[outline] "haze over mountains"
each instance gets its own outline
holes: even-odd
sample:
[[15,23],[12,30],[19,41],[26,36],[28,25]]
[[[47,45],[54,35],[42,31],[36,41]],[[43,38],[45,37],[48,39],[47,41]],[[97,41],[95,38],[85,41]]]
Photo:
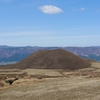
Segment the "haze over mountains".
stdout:
[[92,47],[93,46],[89,47],[41,47],[33,46],[35,47],[31,46],[17,47],[11,46],[1,45],[0,48],[0,63],[3,64],[10,62],[10,63],[13,62],[17,62],[22,60],[23,59],[36,51],[41,50],[52,50],[60,48],[64,48],[63,49],[75,54],[81,57],[86,58],[91,58],[89,59],[100,61],[100,48],[99,46],[95,47],[94,46]]

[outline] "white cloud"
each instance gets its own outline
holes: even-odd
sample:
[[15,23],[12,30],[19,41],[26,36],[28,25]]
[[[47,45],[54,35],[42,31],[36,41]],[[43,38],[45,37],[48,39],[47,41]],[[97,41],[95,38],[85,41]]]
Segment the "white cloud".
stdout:
[[51,5],[46,5],[44,6],[40,6],[39,8],[43,13],[50,14],[57,14],[63,12],[61,8]]
[[83,7],[81,7],[80,10],[83,11],[86,9]]

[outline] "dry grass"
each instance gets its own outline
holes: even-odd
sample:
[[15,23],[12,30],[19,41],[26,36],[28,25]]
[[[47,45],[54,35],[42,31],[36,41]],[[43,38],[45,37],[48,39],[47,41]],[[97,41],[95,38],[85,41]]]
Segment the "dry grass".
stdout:
[[[93,62],[91,68],[86,68],[73,71],[63,70],[49,70],[35,69],[17,70],[9,70],[7,72],[7,69],[5,70],[8,74],[5,74],[5,77],[11,75],[12,78],[14,75],[14,72],[18,71],[17,72],[25,73],[26,72],[28,74],[23,75],[23,77],[20,76],[21,74],[18,75],[21,77],[10,86],[9,85],[5,85],[5,86],[0,88],[2,89],[0,92],[0,100],[100,100],[100,63],[96,62]],[[36,77],[37,76],[41,77],[42,76],[47,76],[40,79]],[[2,72],[4,72],[4,70],[0,70]],[[13,74],[11,74],[9,73],[12,73],[13,71]],[[15,77],[16,75],[15,73]],[[55,77],[56,76],[58,77]]]
[[23,73],[22,70],[18,69],[0,69],[0,74],[22,74]]
[[26,69],[24,70],[23,71],[23,72],[27,72],[28,75],[40,75],[53,76],[62,76],[62,74],[60,74],[57,70],[53,70],[49,69],[51,70],[41,69]]
[[74,77],[72,78],[60,78],[45,80],[44,82],[40,82],[32,84],[20,86],[18,87],[14,87],[4,90],[0,91],[0,100],[100,100],[100,94],[99,96],[100,90],[100,80],[95,78],[93,79],[89,79],[78,77]]

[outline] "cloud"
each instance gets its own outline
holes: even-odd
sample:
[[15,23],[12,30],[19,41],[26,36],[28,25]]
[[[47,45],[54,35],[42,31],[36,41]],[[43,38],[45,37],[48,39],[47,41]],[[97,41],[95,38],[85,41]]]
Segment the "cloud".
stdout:
[[40,6],[39,8],[43,13],[48,14],[57,14],[63,12],[61,8],[51,5],[46,5],[44,6]]
[[15,37],[20,36],[32,36],[30,37],[35,36],[41,36],[42,37],[43,36],[50,35],[56,32],[43,31],[19,31],[17,32],[8,32],[2,33],[1,32],[0,37],[8,37],[15,36],[13,37],[17,36]]
[[70,8],[73,9],[71,10],[75,12],[78,11],[84,11],[85,9],[86,8],[82,7],[78,9],[74,8]]
[[83,7],[81,7],[80,10],[83,11],[86,9]]

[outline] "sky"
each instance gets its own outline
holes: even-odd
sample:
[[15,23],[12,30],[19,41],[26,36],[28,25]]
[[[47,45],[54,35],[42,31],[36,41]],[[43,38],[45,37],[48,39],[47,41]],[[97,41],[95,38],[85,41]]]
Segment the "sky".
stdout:
[[100,0],[0,0],[0,45],[17,46],[41,46],[45,47],[52,46],[59,46],[61,47],[74,46],[82,47],[87,46],[100,46]]

